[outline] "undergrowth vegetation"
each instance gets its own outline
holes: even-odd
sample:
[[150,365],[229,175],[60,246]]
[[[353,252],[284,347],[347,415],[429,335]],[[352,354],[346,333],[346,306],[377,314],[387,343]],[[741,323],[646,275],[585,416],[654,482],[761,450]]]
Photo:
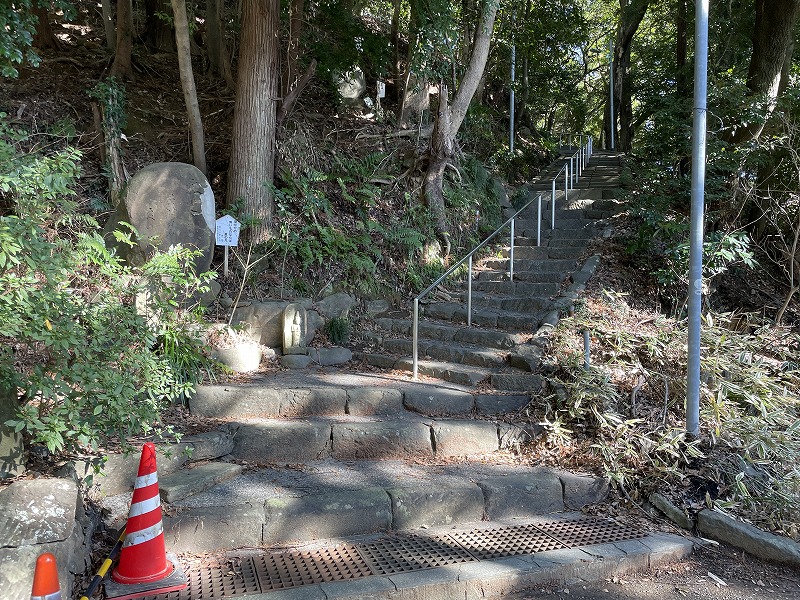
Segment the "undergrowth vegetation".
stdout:
[[[740,515],[761,526],[797,537],[800,518],[800,365],[796,362],[800,346],[800,337],[789,329],[762,323],[753,315],[707,313],[702,339],[701,439],[688,439],[685,432],[686,322],[630,308],[623,295],[602,291],[580,306],[573,316],[562,319],[551,338],[550,355],[558,358],[554,376],[555,390],[539,413],[528,416],[545,427],[545,444],[563,454],[583,454],[599,465],[617,488],[634,501],[641,501],[654,491],[672,493],[675,503],[691,512],[708,505]],[[591,359],[588,370],[584,362],[583,331],[590,331]]]
[[[55,138],[43,144],[0,120],[0,197],[4,203],[0,218],[0,381],[3,388],[21,392],[19,414],[5,423],[26,435],[30,442],[45,445],[50,452],[96,449],[109,441],[127,443],[134,435],[170,434],[171,428],[160,419],[164,409],[191,392],[204,371],[212,368],[202,344],[194,298],[205,289],[212,274],[193,274],[195,251],[179,247],[156,253],[142,266],[134,269],[107,248],[96,219],[77,210],[72,189],[79,174],[80,153]],[[131,243],[131,231],[115,233],[119,243]]]

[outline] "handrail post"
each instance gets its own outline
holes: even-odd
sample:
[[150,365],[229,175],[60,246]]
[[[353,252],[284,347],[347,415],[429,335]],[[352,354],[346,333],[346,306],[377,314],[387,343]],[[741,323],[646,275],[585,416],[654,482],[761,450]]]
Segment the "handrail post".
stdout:
[[537,214],[537,246],[541,246],[541,232],[542,210],[542,197],[540,193],[538,197]]
[[418,337],[419,315],[419,299],[417,296],[413,301],[412,341],[412,375],[413,379],[418,379]]
[[[567,206],[568,202],[568,181],[567,183],[568,174],[566,170],[565,171],[565,180],[564,184],[565,186],[564,190],[565,196],[564,205]],[[552,229],[554,229],[554,219],[555,211],[553,211],[553,222]]]
[[514,269],[514,258],[515,236],[515,219],[512,219],[510,226],[510,235],[511,235],[509,256],[510,268],[510,280],[513,281]]
[[468,261],[468,280],[467,303],[467,326],[471,328],[472,293],[472,270],[473,262],[472,255],[470,255]]

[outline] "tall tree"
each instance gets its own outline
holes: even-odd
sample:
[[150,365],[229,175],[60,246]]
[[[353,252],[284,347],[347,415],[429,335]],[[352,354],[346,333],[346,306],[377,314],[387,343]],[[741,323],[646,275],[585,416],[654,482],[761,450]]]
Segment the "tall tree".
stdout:
[[761,118],[755,122],[738,124],[730,138],[735,144],[757,139],[763,130],[767,120],[774,110],[780,93],[785,85],[782,86],[782,75],[788,80],[788,70],[794,47],[794,27],[800,12],[800,0],[756,0],[756,14],[752,40],[753,44],[747,79],[747,85],[753,97],[764,101]]
[[111,75],[124,79],[133,80],[134,76],[132,62],[133,30],[132,0],[119,0],[117,4],[117,21],[116,44],[114,61],[110,71]]
[[57,49],[60,45],[58,40],[54,34],[50,25],[48,15],[48,8],[38,3],[34,4],[33,11],[37,18],[35,34],[32,43],[33,46],[40,49]]
[[187,111],[191,135],[191,141],[193,160],[194,165],[206,176],[207,172],[204,144],[204,134],[197,96],[191,61],[191,50],[185,0],[171,0],[174,16],[175,33],[181,84]]
[[[633,106],[630,80],[628,75],[631,59],[632,41],[646,13],[650,0],[619,0],[620,9],[613,56],[614,77],[612,83],[615,114],[611,120],[610,109],[610,103],[607,107],[605,122],[606,139],[610,140],[612,127],[614,127],[616,144],[616,149],[626,152],[631,151],[634,131],[633,120]],[[619,130],[617,134],[617,119],[619,123]]]
[[481,11],[468,66],[455,94],[452,104],[448,106],[448,93],[447,86],[443,81],[440,85],[437,116],[430,142],[429,161],[424,183],[424,198],[435,220],[438,237],[442,243],[445,256],[449,253],[450,245],[443,189],[443,178],[446,167],[453,160],[455,139],[465,117],[471,101],[480,82],[486,65],[499,0],[483,0]]
[[206,0],[206,44],[210,66],[213,71],[222,77],[228,87],[234,90],[235,84],[233,77],[231,63],[225,41],[224,29],[222,25],[222,10],[224,6],[224,0]]
[[276,129],[276,102],[278,98],[279,64],[279,46],[278,39],[280,12],[280,0],[242,0],[242,27],[238,67],[230,164],[228,174],[227,200],[229,204],[242,200],[244,215],[257,221],[250,230],[250,240],[256,244],[269,239],[273,208],[273,197],[269,185],[273,182]]

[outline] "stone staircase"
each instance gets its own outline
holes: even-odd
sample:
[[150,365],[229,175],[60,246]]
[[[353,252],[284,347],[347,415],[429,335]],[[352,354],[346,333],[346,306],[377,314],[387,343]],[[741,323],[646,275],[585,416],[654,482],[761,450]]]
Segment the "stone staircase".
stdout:
[[[190,401],[191,414],[218,421],[216,430],[186,438],[158,463],[167,551],[188,554],[225,551],[240,560],[247,547],[271,557],[279,549],[342,545],[352,539],[383,540],[391,547],[399,539],[427,540],[442,552],[443,536],[482,530],[491,541],[502,535],[531,535],[531,527],[547,514],[560,524],[563,513],[604,501],[609,484],[601,478],[519,463],[506,451],[536,433],[510,424],[507,416],[525,407],[543,383],[536,371],[540,355],[535,333],[553,324],[575,299],[598,262],[596,257],[585,258],[587,244],[595,232],[594,220],[608,213],[602,205],[602,186],[612,187],[619,169],[617,157],[596,155],[566,205],[556,207],[556,228],[539,248],[534,246],[536,222],[525,218],[519,221],[514,281],[508,280],[508,256],[483,259],[473,286],[473,327],[466,327],[464,291],[451,290],[452,299],[428,302],[420,328],[423,382],[397,371],[410,368],[410,319],[399,313],[377,319],[381,331],[372,339],[379,350],[362,355],[367,363],[392,370],[356,373],[335,367],[279,372],[240,383],[202,386]],[[329,584],[330,578],[302,580],[296,589],[268,592],[255,598],[442,598],[495,596],[534,582],[608,576],[684,556],[691,548],[676,538],[650,535],[635,541],[577,551],[568,545],[537,546],[532,560],[447,570],[446,561],[406,556],[393,572],[374,566],[365,579]],[[107,478],[95,489],[111,525],[121,526],[126,519],[136,459],[110,461]],[[468,556],[506,557],[534,553],[531,546]],[[239,576],[225,564],[212,579]],[[589,537],[577,546],[623,538]],[[222,597],[207,591],[198,598]]]
[[[556,207],[552,207],[550,182],[562,167],[564,161],[556,161],[540,179],[527,187],[528,199],[543,194],[541,244],[537,246],[537,203],[515,221],[514,280],[510,276],[509,246],[477,261],[472,280],[472,327],[467,327],[467,295],[465,282],[457,286],[443,285],[439,294],[422,300],[420,314],[418,372],[423,375],[466,386],[475,386],[482,382],[498,392],[530,392],[539,389],[542,380],[533,373],[538,365],[539,352],[535,335],[541,327],[555,324],[560,313],[567,311],[596,267],[598,258],[587,256],[588,244],[598,232],[597,220],[613,215],[613,199],[620,168],[619,156],[595,154],[565,200],[563,188],[556,193]],[[388,369],[412,370],[412,315],[405,313],[377,319],[378,330],[370,336],[373,348],[360,356],[369,364]],[[555,214],[555,229],[549,229],[553,210]]]

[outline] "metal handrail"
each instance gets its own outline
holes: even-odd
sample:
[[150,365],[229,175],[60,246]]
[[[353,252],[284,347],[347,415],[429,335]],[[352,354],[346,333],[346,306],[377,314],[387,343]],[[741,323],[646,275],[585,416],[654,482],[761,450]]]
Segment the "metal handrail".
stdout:
[[[509,271],[509,279],[513,282],[514,272],[515,222],[518,216],[537,201],[537,246],[541,246],[542,198],[542,192],[531,199],[492,233],[413,299],[412,344],[412,377],[418,379],[419,302],[467,261],[468,265],[467,284],[467,326],[471,328],[472,298],[472,276],[473,256],[503,231],[510,224]],[[568,190],[573,188],[592,153],[592,137],[580,134],[580,148],[565,160],[565,163],[552,180],[551,197],[551,230],[555,230],[556,190],[556,182],[564,172],[564,193],[565,203],[568,199]],[[589,138],[583,145],[583,137]],[[573,135],[569,133],[571,142]]]

